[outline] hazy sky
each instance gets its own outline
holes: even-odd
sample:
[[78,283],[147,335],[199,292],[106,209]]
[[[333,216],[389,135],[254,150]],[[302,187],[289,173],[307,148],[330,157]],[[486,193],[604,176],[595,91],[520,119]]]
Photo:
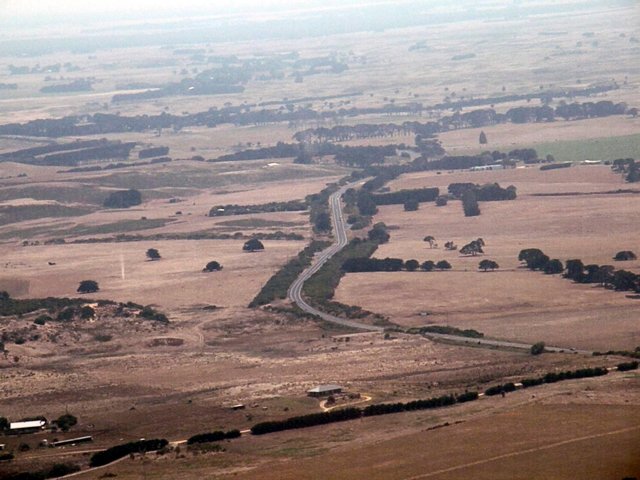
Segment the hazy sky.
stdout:
[[332,1],[322,2],[315,0],[215,0],[211,1],[199,0],[174,1],[158,0],[15,0],[0,0],[0,15],[17,17],[40,16],[62,16],[76,13],[81,15],[92,14],[120,14],[124,16],[129,13],[138,14],[144,12],[163,13],[183,10],[191,12],[199,10],[204,12],[221,13],[246,9],[293,8],[327,4],[352,3]]

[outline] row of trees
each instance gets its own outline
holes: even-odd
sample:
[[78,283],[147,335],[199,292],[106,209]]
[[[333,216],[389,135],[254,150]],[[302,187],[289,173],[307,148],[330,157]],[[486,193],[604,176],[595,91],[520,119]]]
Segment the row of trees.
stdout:
[[429,260],[422,263],[414,259],[404,261],[398,258],[387,258],[383,259],[360,257],[347,259],[341,267],[344,272],[354,273],[361,272],[390,272],[407,271],[411,272],[420,269],[428,272],[436,270],[448,270],[452,268],[448,261],[444,260],[436,262]]
[[[611,265],[601,265],[593,264],[585,265],[580,259],[569,259],[564,265],[559,259],[551,259],[539,249],[533,248],[523,250],[519,253],[518,260],[524,262],[529,269],[542,271],[547,274],[555,274],[564,273],[564,277],[578,283],[597,283],[607,288],[611,288],[620,291],[631,291],[640,292],[640,276],[632,272],[624,270],[617,270]],[[626,252],[618,252],[623,254]]]
[[286,298],[288,290],[291,285],[295,280],[311,263],[313,258],[316,253],[323,250],[329,246],[330,242],[313,241],[302,250],[296,257],[292,259],[273,275],[249,304],[249,308],[254,308],[268,304],[277,299],[282,299]]
[[280,202],[271,202],[263,204],[249,205],[239,205],[235,204],[227,205],[221,205],[212,207],[209,212],[209,217],[240,215],[279,212],[302,211],[306,211],[309,207],[308,202],[300,200],[290,200],[292,201]]
[[191,436],[187,441],[187,444],[190,445],[201,443],[208,443],[238,438],[242,435],[239,429],[235,429],[226,432],[222,431],[217,431],[199,434]]

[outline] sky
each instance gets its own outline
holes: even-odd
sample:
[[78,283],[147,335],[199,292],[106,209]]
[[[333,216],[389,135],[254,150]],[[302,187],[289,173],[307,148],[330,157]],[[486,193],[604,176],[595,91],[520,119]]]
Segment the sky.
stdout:
[[347,3],[334,1],[320,2],[316,0],[215,0],[211,1],[199,0],[168,1],[164,0],[14,0],[0,0],[0,16],[22,17],[63,16],[74,14],[86,15],[117,14],[124,16],[128,14],[138,14],[151,11],[156,13],[178,12],[185,9],[191,12],[200,10],[209,13],[223,13],[231,11],[254,9],[295,8],[315,5]]

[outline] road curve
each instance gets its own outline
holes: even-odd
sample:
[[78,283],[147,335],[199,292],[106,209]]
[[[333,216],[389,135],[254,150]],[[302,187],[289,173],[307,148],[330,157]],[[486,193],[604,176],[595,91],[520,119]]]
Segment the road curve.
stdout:
[[310,314],[317,316],[330,323],[355,329],[367,331],[382,332],[385,328],[367,324],[330,315],[317,309],[312,306],[303,298],[302,291],[305,282],[315,274],[326,262],[347,245],[348,239],[345,223],[342,210],[341,198],[345,191],[356,184],[349,184],[342,187],[329,197],[329,205],[331,212],[332,224],[335,241],[331,246],[318,254],[316,260],[311,266],[301,273],[299,277],[293,282],[288,291],[288,298],[297,305],[304,311]]
[[[306,312],[319,317],[330,323],[359,330],[378,332],[384,331],[383,327],[375,326],[334,316],[321,311],[312,306],[303,298],[302,291],[305,282],[310,278],[332,257],[346,246],[348,242],[348,238],[342,210],[341,199],[346,190],[357,185],[353,183],[344,186],[330,196],[329,201],[335,242],[328,248],[318,254],[315,262],[308,268],[293,282],[288,291],[288,298]],[[498,348],[517,349],[531,349],[530,344],[494,339],[471,339],[467,337],[446,334],[426,333],[424,337],[434,340],[447,341],[465,345],[481,345]],[[576,353],[589,355],[594,352],[583,350],[579,350],[567,347],[546,346],[545,351],[559,353]]]

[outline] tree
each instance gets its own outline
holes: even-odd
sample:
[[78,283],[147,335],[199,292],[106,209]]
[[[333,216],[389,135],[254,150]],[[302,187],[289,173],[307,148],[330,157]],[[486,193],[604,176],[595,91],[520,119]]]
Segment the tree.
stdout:
[[442,271],[445,270],[451,269],[452,267],[449,262],[445,260],[440,260],[442,261],[437,262],[435,266],[438,269]]
[[408,199],[404,204],[404,210],[407,211],[417,211],[419,208],[419,203],[417,200],[413,199]]
[[99,286],[97,282],[93,280],[84,280],[82,281],[81,281],[77,290],[78,293],[84,293],[82,294],[93,293],[99,291]]
[[146,255],[149,260],[153,261],[161,259],[161,256],[158,250],[154,248],[151,248],[146,251]]
[[458,249],[457,245],[455,245],[453,241],[449,241],[445,243],[444,246],[446,250],[455,251]]
[[80,318],[83,319],[90,319],[94,317],[96,313],[94,309],[91,307],[87,305],[86,305],[81,308],[80,313]]
[[420,266],[419,262],[415,259],[411,259],[406,261],[404,266],[407,271],[413,271],[417,270]]
[[462,199],[464,215],[468,217],[480,215],[480,210],[478,204],[476,191],[469,189],[464,191],[462,195]]
[[484,131],[481,131],[479,137],[479,144],[484,145],[488,143],[487,137]]
[[203,270],[203,272],[210,272],[219,271],[223,269],[222,265],[219,262],[215,261],[211,261],[206,264],[206,265]]
[[468,255],[475,256],[484,253],[482,247],[484,243],[481,238],[473,241],[468,244],[463,246],[460,250],[461,255]]
[[447,197],[443,195],[437,197],[435,202],[438,207],[446,206],[448,202],[448,197]]
[[330,216],[328,212],[323,211],[318,213],[315,219],[314,224],[316,231],[321,232],[327,232],[331,230],[331,220]]
[[386,225],[381,222],[374,225],[372,229],[368,232],[368,236],[369,240],[382,244],[389,242],[390,236],[386,229]]
[[423,241],[429,243],[430,248],[434,248],[436,238],[430,235],[428,235],[424,237]]
[[566,272],[564,275],[564,277],[572,280],[579,283],[583,282],[584,276],[584,265],[582,261],[578,259],[572,259],[566,261]]
[[264,250],[264,246],[261,241],[255,238],[253,238],[249,240],[243,245],[243,251],[252,252]]
[[530,248],[528,249],[524,249],[520,251],[518,258],[519,261],[524,261],[529,269],[534,270],[543,270],[549,261],[549,257],[543,253],[540,249],[534,248]]
[[68,414],[61,415],[55,422],[58,427],[64,432],[66,432],[72,427],[78,423],[76,417],[72,415],[67,413]]
[[434,270],[436,266],[434,262],[430,260],[426,260],[428,261],[423,262],[421,266],[421,268],[424,272],[425,271],[429,272]]
[[533,355],[539,355],[545,352],[545,343],[543,342],[537,342],[531,346],[530,353]]
[[547,274],[559,274],[563,272],[564,268],[564,267],[562,263],[559,259],[554,259],[549,261],[548,261],[544,268],[544,273]]
[[636,260],[637,258],[636,254],[634,252],[630,251],[620,251],[612,258],[616,261],[625,261]]
[[9,429],[10,425],[10,423],[7,418],[3,417],[0,417],[0,431],[4,431]]
[[113,192],[105,199],[104,203],[104,207],[109,208],[128,208],[132,206],[140,205],[142,201],[141,193],[137,190],[132,189],[126,190]]
[[486,272],[488,269],[494,270],[498,268],[499,268],[499,266],[496,262],[492,260],[485,259],[479,262],[479,269],[481,269]]

